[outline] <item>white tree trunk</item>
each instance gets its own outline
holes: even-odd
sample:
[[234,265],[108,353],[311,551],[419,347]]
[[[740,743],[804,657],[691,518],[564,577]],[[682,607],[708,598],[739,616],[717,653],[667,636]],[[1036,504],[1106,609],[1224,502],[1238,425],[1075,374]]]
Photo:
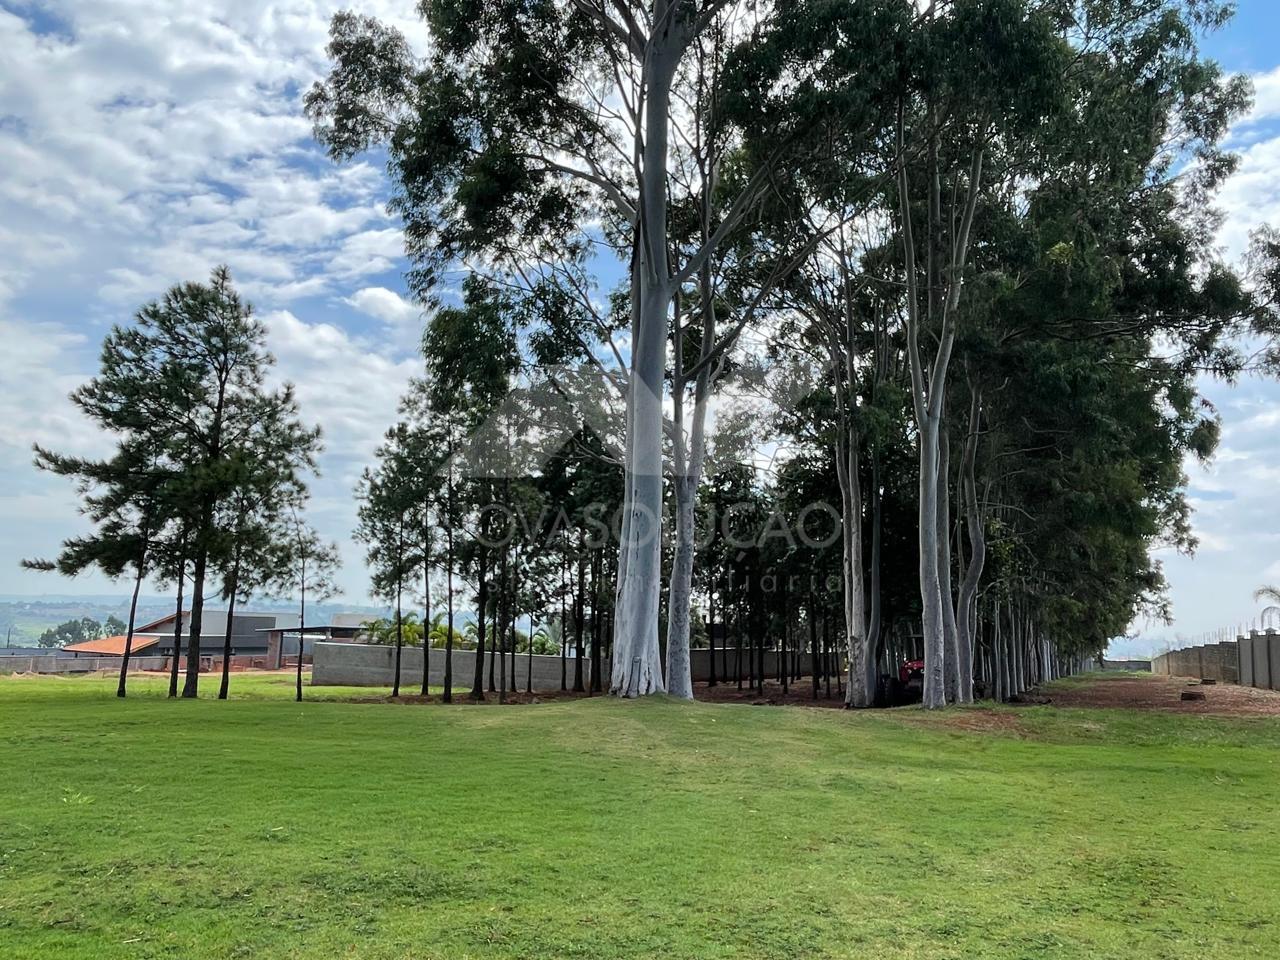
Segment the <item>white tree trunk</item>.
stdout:
[[623,540],[619,547],[619,573],[610,693],[621,696],[634,697],[665,692],[658,632],[660,594],[663,464],[663,410],[666,346],[672,290],[668,263],[667,186],[670,87],[684,42],[674,35],[678,24],[668,22],[650,40],[644,65],[644,135],[637,230],[636,263],[631,275],[634,321],[628,411],[628,441]]
[[633,697],[665,692],[658,639],[661,562],[662,474],[662,403],[668,294],[642,278],[639,336],[633,348],[630,413],[630,446],[627,452],[627,503],[619,561],[619,578],[610,691],[618,696]]
[[847,707],[861,708],[871,706],[871,694],[866,683],[868,654],[864,564],[863,555],[862,506],[859,473],[858,435],[847,422],[842,428],[842,437],[837,446],[837,473],[842,499],[842,531],[844,606],[848,663],[845,703]]
[[944,663],[944,685],[947,703],[963,702],[960,693],[962,681],[960,670],[959,637],[952,586],[951,520],[950,501],[950,455],[949,436],[944,420],[939,426],[938,451],[937,529],[939,581],[945,658]]
[[940,586],[938,528],[938,420],[936,416],[925,415],[918,434],[920,462],[919,479],[919,559],[924,657],[924,676],[923,703],[926,708],[940,708],[946,705],[944,665],[945,643],[942,600]]
[[[971,554],[960,589],[958,601],[958,622],[959,660],[962,684],[959,691],[962,702],[973,702],[972,663],[975,644],[977,613],[977,592],[985,566],[986,548],[984,520],[978,500],[975,475],[980,407],[979,396],[975,393],[970,404],[969,431],[960,472],[960,481]],[[969,683],[962,682],[967,676]]]
[[694,477],[677,477],[674,483],[676,502],[676,540],[668,593],[667,666],[666,672],[668,692],[673,696],[685,699],[693,699],[690,651],[690,614],[695,545],[695,514],[697,483]]

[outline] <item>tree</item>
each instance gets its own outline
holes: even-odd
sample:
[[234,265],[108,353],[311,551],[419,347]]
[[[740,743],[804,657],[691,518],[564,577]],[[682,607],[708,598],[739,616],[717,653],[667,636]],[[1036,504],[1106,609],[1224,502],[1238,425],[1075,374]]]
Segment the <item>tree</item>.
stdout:
[[[67,540],[57,561],[27,561],[28,566],[72,576],[94,566],[113,579],[123,575],[130,566],[134,569],[133,586],[127,625],[111,616],[105,629],[125,635],[116,696],[125,698],[139,592],[143,581],[153,565],[155,548],[169,519],[170,497],[176,474],[163,460],[163,452],[151,439],[132,427],[118,411],[105,410],[82,402],[78,392],[71,397],[91,418],[118,437],[116,453],[109,459],[99,461],[57,454],[36,446],[36,467],[75,479],[83,501],[82,510],[96,526],[92,534]],[[110,355],[104,351],[104,366]]]
[[1253,598],[1257,601],[1280,605],[1280,587],[1269,585],[1264,585],[1256,590]]
[[218,525],[230,542],[221,551],[222,596],[228,607],[223,644],[222,673],[218,699],[228,698],[234,619],[237,598],[268,587],[276,576],[280,542],[291,540],[293,514],[306,503],[307,493],[302,474],[315,468],[315,456],[319,449],[319,432],[306,430],[300,423],[293,397],[284,397],[283,402],[264,405],[264,418],[232,452],[228,465],[231,494],[218,505]]
[[295,677],[295,702],[303,702],[302,673],[305,646],[306,604],[309,593],[314,602],[323,602],[338,593],[334,577],[340,565],[336,544],[323,541],[315,530],[306,524],[297,507],[292,505],[281,532],[287,534],[276,540],[277,548],[276,576],[271,584],[278,593],[290,593],[296,589],[299,599],[299,629],[298,652]]
[[[632,0],[611,5],[582,0],[567,4],[505,2],[477,5],[457,0],[433,0],[422,7],[435,41],[429,58],[420,62],[400,33],[368,17],[342,12],[330,24],[332,72],[306,96],[318,137],[339,160],[378,144],[389,146],[397,193],[393,204],[404,218],[415,288],[427,296],[449,268],[471,255],[481,255],[519,279],[522,264],[552,262],[561,273],[573,273],[605,217],[604,238],[628,264],[631,358],[620,370],[627,391],[626,502],[619,553],[612,692],[628,697],[664,689],[658,642],[666,352],[673,300],[760,200],[775,162],[762,162],[734,195],[716,193],[718,162],[703,167],[701,181],[671,168],[682,138],[672,138],[673,121],[691,104],[709,102],[697,92],[714,73],[704,62],[728,51],[734,37],[747,38],[755,21],[753,9],[731,14],[731,0]],[[714,222],[688,254],[673,238],[669,220],[672,181],[716,199]],[[721,352],[703,340],[704,370]],[[696,439],[687,466],[696,474]],[[731,37],[706,49],[703,39]],[[690,369],[691,383],[704,371]]]
[[356,493],[359,502],[356,538],[367,545],[366,558],[372,568],[372,586],[374,594],[393,603],[396,643],[393,696],[399,696],[401,680],[401,659],[404,642],[402,595],[415,567],[412,546],[418,527],[414,518],[414,512],[422,507],[418,485],[420,477],[415,460],[409,426],[402,422],[388,431],[376,454],[379,463],[375,469],[366,469]]
[[[184,698],[197,696],[206,577],[226,560],[229,544],[217,522],[220,507],[233,496],[245,473],[236,466],[251,451],[280,451],[292,445],[285,462],[304,462],[318,444],[318,432],[299,426],[291,386],[269,391],[264,379],[274,361],[265,348],[265,328],[234,289],[228,269],[219,266],[208,284],[182,283],[139,310],[132,328],[114,327],[104,344],[102,372],[73,395],[73,400],[93,418],[145,439],[174,470],[171,499],[175,521],[183,527],[185,551],[192,564],[192,597]],[[281,434],[267,439],[262,432],[273,428]]]

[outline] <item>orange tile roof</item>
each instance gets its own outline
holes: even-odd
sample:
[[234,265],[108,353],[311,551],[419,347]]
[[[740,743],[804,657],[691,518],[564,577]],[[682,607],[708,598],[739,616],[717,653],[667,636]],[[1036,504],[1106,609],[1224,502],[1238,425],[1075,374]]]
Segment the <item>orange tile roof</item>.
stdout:
[[[62,649],[74,653],[82,653],[103,656],[123,656],[126,638],[124,634],[67,646]],[[142,650],[158,644],[161,638],[154,636],[142,636],[135,633],[131,647],[131,654],[135,654]]]

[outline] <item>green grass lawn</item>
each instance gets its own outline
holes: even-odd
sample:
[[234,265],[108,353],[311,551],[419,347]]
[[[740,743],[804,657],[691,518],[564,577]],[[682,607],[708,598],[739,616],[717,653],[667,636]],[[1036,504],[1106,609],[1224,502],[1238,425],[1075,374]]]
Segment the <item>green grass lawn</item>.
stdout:
[[[0,710],[13,693],[25,697],[26,691],[19,684],[33,682],[53,687],[48,696],[78,700],[98,698],[115,699],[119,673],[106,671],[90,674],[13,680],[0,675]],[[296,678],[291,669],[271,672],[232,672],[229,684],[229,698],[233,700],[295,700]],[[308,667],[303,673],[304,699],[324,701],[390,697],[391,687],[310,686],[310,671]],[[169,683],[168,674],[132,672],[127,679],[128,693],[131,698],[167,698]],[[218,672],[200,675],[200,688],[202,697],[216,698],[221,678]],[[421,677],[405,673],[401,689],[407,696],[421,693]],[[180,689],[184,678],[180,675]]]
[[885,958],[1229,958],[1280,957],[1280,722],[1029,707],[1001,732],[966,730],[915,710],[856,715],[836,711],[596,700],[501,708],[287,701],[270,693],[229,703],[137,696],[119,703],[100,679],[0,679],[4,796],[0,803],[0,956],[8,958],[466,958],[470,957]]

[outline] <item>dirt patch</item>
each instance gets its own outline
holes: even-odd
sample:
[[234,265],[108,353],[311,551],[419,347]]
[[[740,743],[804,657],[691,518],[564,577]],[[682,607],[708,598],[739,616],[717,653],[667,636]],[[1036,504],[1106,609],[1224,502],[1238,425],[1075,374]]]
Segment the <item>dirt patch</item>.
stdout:
[[820,685],[817,700],[813,697],[812,678],[799,678],[784,691],[781,683],[773,680],[765,682],[763,691],[748,689],[745,683],[740,691],[735,681],[728,683],[720,683],[713,687],[705,683],[694,683],[694,698],[700,702],[721,703],[732,703],[765,706],[797,706],[833,709],[844,709],[843,695],[833,681],[831,695],[827,697],[825,685]]
[[[1109,678],[1068,683],[1049,687],[1042,692],[1055,707],[1114,708],[1225,716],[1280,716],[1280,692],[1223,684],[1202,685],[1196,680],[1159,676],[1138,676],[1131,678]],[[1181,700],[1182,693],[1189,690],[1204,694],[1204,700]]]
[[949,711],[943,715],[945,726],[969,732],[982,733],[991,733],[1014,736],[1025,736],[1026,732],[1022,725],[1019,717],[1015,713],[979,708],[972,708],[963,710]]
[[[785,692],[778,681],[766,681],[763,691],[752,690],[745,686],[740,691],[735,683],[721,684],[712,687],[702,682],[693,684],[695,701],[713,703],[729,703],[764,706],[797,706],[833,709],[844,709],[843,695],[833,683],[830,699],[826,697],[825,687],[819,690],[819,699],[814,700],[811,680],[803,678],[788,686]],[[540,691],[530,694],[523,691],[507,692],[506,705],[524,705],[567,701],[607,695],[599,693],[592,694],[558,691]],[[395,699],[386,695],[356,696],[340,698],[344,702],[367,703],[428,704],[441,704],[441,696],[404,695]],[[455,688],[453,702],[455,706],[498,705],[498,693],[486,691],[486,700],[478,702],[470,699],[468,689]]]

